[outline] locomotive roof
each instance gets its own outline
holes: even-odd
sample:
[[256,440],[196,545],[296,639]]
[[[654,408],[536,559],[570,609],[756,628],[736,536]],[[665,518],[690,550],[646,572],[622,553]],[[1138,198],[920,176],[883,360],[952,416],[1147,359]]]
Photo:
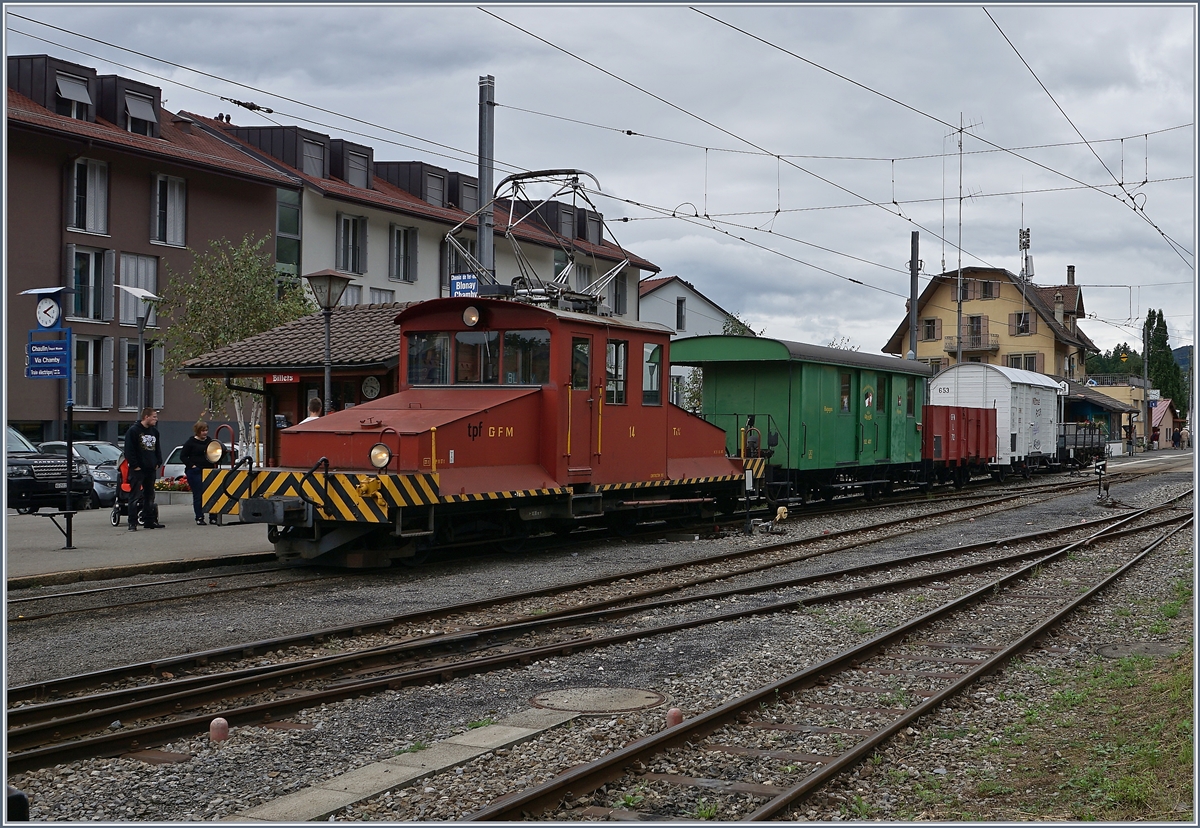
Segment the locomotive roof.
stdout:
[[843,366],[861,367],[920,376],[930,376],[933,372],[929,365],[912,360],[790,341],[757,337],[717,335],[684,338],[674,341],[671,346],[671,360],[673,364],[700,365],[719,362],[801,361]]
[[496,307],[509,309],[517,308],[535,318],[539,315],[553,317],[560,320],[578,322],[595,325],[672,334],[674,330],[659,323],[624,319],[617,317],[608,317],[541,306],[515,300],[491,299],[480,297],[456,297],[431,300],[413,304],[396,315],[395,322],[401,326],[430,314],[474,305],[481,308]]

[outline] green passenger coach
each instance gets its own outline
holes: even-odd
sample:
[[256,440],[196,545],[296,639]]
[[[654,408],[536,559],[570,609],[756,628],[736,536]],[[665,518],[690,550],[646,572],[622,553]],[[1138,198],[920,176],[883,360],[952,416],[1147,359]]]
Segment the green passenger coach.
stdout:
[[702,417],[725,430],[729,454],[767,457],[766,493],[772,501],[797,502],[834,495],[846,489],[861,489],[870,497],[897,482],[918,482],[921,474],[921,413],[932,368],[916,361],[774,339],[739,336],[700,336],[672,341],[670,355],[672,364],[699,367],[703,378]]

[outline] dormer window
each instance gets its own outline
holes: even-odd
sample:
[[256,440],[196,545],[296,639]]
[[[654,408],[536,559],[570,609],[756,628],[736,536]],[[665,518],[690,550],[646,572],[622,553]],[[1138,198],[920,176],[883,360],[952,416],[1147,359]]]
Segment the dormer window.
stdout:
[[460,199],[462,203],[458,206],[466,213],[472,213],[479,209],[479,198],[477,185],[472,184],[465,182],[461,182],[461,188]]
[[153,102],[150,98],[127,92],[125,97],[127,116],[127,131],[146,136],[154,136],[154,127],[157,123]]
[[85,79],[57,72],[56,79],[57,90],[55,111],[60,115],[81,120],[88,120],[88,113],[92,102]]
[[366,155],[352,152],[348,152],[346,156],[347,178],[347,183],[353,186],[361,188],[369,188],[368,159]]
[[559,221],[559,234],[564,237],[569,239],[575,237],[574,226],[574,216],[571,210],[565,208],[560,210]]
[[599,245],[601,241],[601,220],[598,216],[588,213],[586,220],[587,241],[595,245]]
[[426,201],[430,204],[437,207],[445,207],[445,180],[444,176],[433,173],[426,173],[425,178],[425,183]]
[[324,144],[303,139],[303,150],[302,171],[308,175],[319,178],[324,178],[325,152]]

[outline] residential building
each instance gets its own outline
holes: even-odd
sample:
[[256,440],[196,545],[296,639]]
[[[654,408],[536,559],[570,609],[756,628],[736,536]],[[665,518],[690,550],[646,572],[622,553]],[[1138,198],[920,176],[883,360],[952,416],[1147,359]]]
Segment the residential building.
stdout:
[[[637,288],[640,298],[640,320],[660,323],[672,329],[676,338],[722,334],[732,315],[706,297],[691,284],[677,276],[643,279]],[[670,380],[670,400],[677,405],[682,405],[684,383],[688,375],[696,369],[673,365]]]
[[18,295],[25,289],[61,286],[74,292],[64,294],[63,326],[71,329],[74,437],[118,441],[136,418],[140,384],[148,404],[161,408],[159,428],[167,448],[191,435],[191,425],[204,413],[204,403],[191,379],[164,376],[163,361],[169,323],[151,311],[146,320],[141,378],[138,374],[138,316],[142,303],[116,286],[138,287],[162,296],[168,272],[187,274],[208,241],[274,234],[278,201],[300,195],[299,181],[201,130],[192,119],[165,110],[159,88],[45,55],[8,56],[7,255],[7,408],[9,421],[34,441],[65,438],[66,380],[26,379],[23,357],[34,321],[35,297]]
[[[477,178],[420,161],[376,161],[373,148],[294,126],[248,127],[187,113],[211,135],[245,151],[304,183],[298,198],[279,205],[277,262],[281,271],[300,275],[332,268],[353,278],[340,302],[345,305],[419,301],[449,295],[451,275],[468,271],[460,255],[444,237],[481,205]],[[637,319],[637,298],[629,293],[644,271],[657,272],[657,267],[604,238],[600,213],[555,201],[538,206],[502,202],[495,204],[495,272],[499,283],[508,284],[522,272],[512,246],[503,237],[510,224],[514,224],[513,234],[536,273],[546,281],[560,274],[570,260],[574,262],[572,287],[581,288],[628,258],[607,289],[607,304],[614,316]],[[477,227],[472,221],[456,238],[474,256]],[[528,221],[516,222],[536,206],[536,212]]]

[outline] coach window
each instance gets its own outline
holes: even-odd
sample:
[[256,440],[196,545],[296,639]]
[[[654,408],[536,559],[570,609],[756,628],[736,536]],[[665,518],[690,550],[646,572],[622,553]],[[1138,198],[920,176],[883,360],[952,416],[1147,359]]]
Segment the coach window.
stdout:
[[916,382],[915,379],[911,377],[907,379],[907,408],[906,413],[908,417],[915,417]]
[[876,410],[882,414],[886,410],[887,388],[887,378],[880,375],[877,379],[878,387],[876,391]]
[[661,405],[662,359],[662,345],[646,343],[644,347],[644,367],[642,391],[642,405]]
[[499,331],[467,331],[455,333],[455,383],[486,384],[494,384],[499,382]]
[[628,341],[608,340],[606,351],[606,388],[605,403],[610,404],[626,404],[626,388]]
[[450,351],[449,334],[441,331],[431,333],[411,333],[407,335],[408,357],[408,384],[413,385],[445,385],[449,382]]
[[847,373],[842,373],[840,376],[841,400],[841,413],[850,413],[851,374]]
[[504,332],[503,347],[503,361],[504,383],[512,385],[540,385],[548,382],[550,359],[550,333],[542,328],[531,330],[512,330]]
[[571,387],[576,390],[585,390],[589,388],[590,364],[590,340],[585,338],[572,338],[572,362]]

